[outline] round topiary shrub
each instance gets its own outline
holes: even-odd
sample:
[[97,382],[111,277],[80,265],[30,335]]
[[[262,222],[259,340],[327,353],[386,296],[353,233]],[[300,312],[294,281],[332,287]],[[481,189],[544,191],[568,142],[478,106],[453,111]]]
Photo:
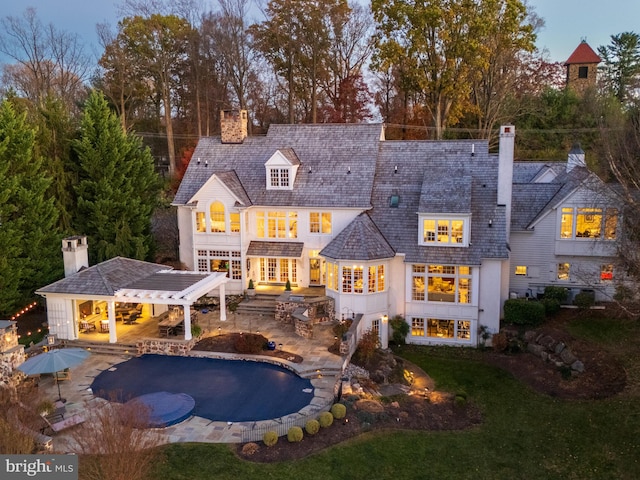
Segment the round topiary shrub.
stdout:
[[334,418],[331,412],[324,412],[322,413],[321,413],[318,419],[319,423],[321,427],[326,428],[332,425]]
[[245,456],[251,456],[258,452],[260,448],[259,445],[253,442],[252,442],[245,444],[242,448],[242,454]]
[[304,436],[302,428],[298,426],[293,426],[291,427],[290,427],[287,434],[287,438],[290,443],[294,443],[302,441],[302,440]]
[[346,406],[342,404],[338,403],[335,404],[331,406],[331,413],[335,419],[341,419],[345,417],[346,415]]
[[305,431],[310,435],[314,435],[319,432],[320,426],[320,425],[318,421],[314,419],[307,421],[305,425]]
[[277,442],[278,440],[278,436],[276,432],[274,431],[267,431],[263,436],[263,443],[268,447],[274,446]]

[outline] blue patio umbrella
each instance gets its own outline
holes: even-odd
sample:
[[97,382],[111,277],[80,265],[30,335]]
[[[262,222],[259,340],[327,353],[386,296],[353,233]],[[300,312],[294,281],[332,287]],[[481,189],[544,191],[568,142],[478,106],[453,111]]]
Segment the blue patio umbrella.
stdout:
[[[16,368],[28,375],[55,373],[79,365],[91,354],[87,351],[80,348],[65,348],[63,349],[57,349],[48,351],[30,358]],[[59,396],[59,400],[63,400],[61,396],[59,382],[57,382]]]

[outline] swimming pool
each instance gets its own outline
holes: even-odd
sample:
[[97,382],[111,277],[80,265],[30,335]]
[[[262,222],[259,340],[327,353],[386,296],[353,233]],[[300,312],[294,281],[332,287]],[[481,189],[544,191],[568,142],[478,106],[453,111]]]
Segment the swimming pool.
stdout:
[[100,373],[90,385],[94,395],[107,399],[123,402],[139,396],[156,392],[186,393],[195,399],[193,414],[214,421],[238,422],[264,420],[281,417],[298,411],[310,403],[314,395],[314,389],[311,382],[282,367],[266,363],[250,361],[156,355],[147,354],[126,361]]

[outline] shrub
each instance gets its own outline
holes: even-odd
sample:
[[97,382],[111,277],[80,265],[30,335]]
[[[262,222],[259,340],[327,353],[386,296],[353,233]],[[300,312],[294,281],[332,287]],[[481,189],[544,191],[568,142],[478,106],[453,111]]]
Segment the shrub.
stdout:
[[545,315],[545,309],[542,303],[534,301],[529,301],[525,299],[508,299],[504,305],[504,316],[505,322],[520,325],[537,325],[543,322]]
[[298,426],[294,426],[290,427],[287,434],[287,438],[290,443],[296,443],[302,441],[304,434],[302,428]]
[[544,292],[544,299],[554,299],[561,303],[567,300],[568,296],[568,292],[567,288],[563,287],[555,286],[546,286]]
[[397,345],[404,345],[406,342],[406,337],[408,334],[410,329],[409,325],[402,316],[396,315],[388,322],[392,328],[392,341]]
[[277,442],[278,440],[278,436],[276,432],[274,431],[267,431],[263,436],[263,443],[268,447],[274,446]]
[[245,444],[242,448],[242,454],[246,456],[251,456],[258,452],[260,448],[258,444],[252,442]]
[[555,298],[544,298],[540,301],[543,305],[545,310],[545,314],[548,316],[552,316],[558,313],[561,308],[561,304],[559,300]]
[[616,291],[613,297],[614,301],[623,302],[631,300],[633,297],[633,291],[628,287],[623,285],[619,285],[616,287]]
[[320,426],[320,425],[318,421],[314,419],[307,421],[305,425],[305,431],[310,435],[314,435],[319,432]]
[[341,419],[345,417],[346,415],[346,406],[342,404],[338,403],[335,404],[331,406],[331,413],[335,419]]
[[588,309],[595,304],[595,298],[593,293],[589,292],[581,292],[575,296],[574,300],[574,304],[581,309]]
[[202,332],[202,328],[198,325],[192,324],[191,327],[191,331],[192,337],[197,338],[199,337]]
[[287,280],[285,286],[285,291],[291,291],[292,289],[290,280]]
[[253,289],[255,288],[254,283],[252,279],[250,279],[248,285],[248,289]]
[[334,418],[331,412],[322,412],[319,417],[318,420],[319,424],[322,428],[326,428],[332,425]]
[[360,339],[358,343],[356,351],[354,355],[358,361],[359,360],[365,363],[369,361],[373,356],[379,345],[379,340],[378,335],[374,332],[370,330],[364,333]]
[[460,407],[464,406],[467,402],[467,400],[465,397],[458,395],[456,395],[454,399],[454,404],[456,407]]

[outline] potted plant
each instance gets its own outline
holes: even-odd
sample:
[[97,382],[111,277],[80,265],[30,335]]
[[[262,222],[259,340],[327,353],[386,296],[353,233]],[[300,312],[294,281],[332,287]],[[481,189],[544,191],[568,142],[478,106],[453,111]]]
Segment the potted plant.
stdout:
[[254,283],[252,279],[250,279],[249,282],[247,292],[247,297],[254,297],[256,293]]
[[291,283],[289,279],[287,279],[285,286],[285,291],[289,292],[292,291]]

